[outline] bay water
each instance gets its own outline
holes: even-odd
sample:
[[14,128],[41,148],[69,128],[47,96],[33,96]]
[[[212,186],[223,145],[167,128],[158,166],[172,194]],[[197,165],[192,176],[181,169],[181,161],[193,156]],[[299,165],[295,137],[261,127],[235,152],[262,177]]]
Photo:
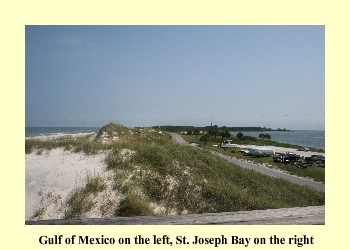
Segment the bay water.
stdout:
[[[325,131],[319,130],[297,130],[293,131],[276,131],[254,132],[242,132],[244,136],[252,136],[258,138],[260,133],[266,133],[271,135],[271,140],[276,141],[283,143],[287,143],[301,146],[310,147],[321,149],[325,150]],[[231,132],[232,135],[236,136],[238,132]]]

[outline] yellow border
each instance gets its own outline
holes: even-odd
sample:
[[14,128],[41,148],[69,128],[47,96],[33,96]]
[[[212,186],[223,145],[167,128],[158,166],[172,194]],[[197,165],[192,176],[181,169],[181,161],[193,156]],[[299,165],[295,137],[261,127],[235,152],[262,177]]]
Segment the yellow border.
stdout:
[[[1,187],[2,243],[6,249],[14,247],[33,249],[40,246],[38,240],[41,235],[53,236],[62,234],[66,237],[77,235],[96,237],[128,237],[132,238],[139,234],[145,237],[168,235],[174,238],[178,235],[190,237],[196,235],[215,237],[222,234],[226,236],[237,235],[241,237],[269,237],[273,235],[286,238],[304,234],[315,238],[315,244],[306,247],[317,249],[335,248],[344,249],[348,246],[346,231],[341,225],[347,225],[348,220],[347,211],[348,181],[347,153],[342,151],[346,148],[342,140],[347,140],[347,120],[342,121],[348,114],[344,108],[348,107],[347,87],[349,83],[348,67],[349,63],[348,13],[349,7],[345,5],[346,1],[225,1],[159,1],[97,1],[93,2],[83,1],[8,1],[1,4],[1,78],[1,129],[2,133],[1,150],[1,166],[3,170],[1,177]],[[218,24],[237,25],[264,24],[273,25],[296,24],[314,24],[326,26],[326,132],[327,166],[326,190],[327,196],[325,226],[24,226],[24,140],[24,105],[25,91],[24,38],[25,26],[29,24],[199,24]],[[250,245],[249,248],[269,249],[271,245]],[[130,245],[129,248],[144,247],[146,245]],[[106,245],[93,245],[95,249],[109,246]],[[224,245],[219,248],[239,247],[234,245]],[[288,249],[297,247],[285,244],[283,247]],[[50,245],[55,248],[67,245]],[[73,245],[82,249],[85,245]],[[194,248],[194,246],[182,246],[188,248]],[[113,247],[124,247],[118,244]],[[340,163],[340,158],[345,160]]]

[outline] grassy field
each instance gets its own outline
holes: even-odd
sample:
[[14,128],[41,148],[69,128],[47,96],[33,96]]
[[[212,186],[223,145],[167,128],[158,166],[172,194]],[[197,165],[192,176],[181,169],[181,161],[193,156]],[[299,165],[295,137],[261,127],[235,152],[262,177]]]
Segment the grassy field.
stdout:
[[[243,160],[248,160],[257,163],[265,163],[266,167],[275,168],[288,172],[290,174],[312,179],[316,181],[325,183],[325,166],[318,164],[312,165],[308,165],[308,168],[306,169],[301,168],[287,164],[282,163],[274,162],[272,156],[262,157],[245,156],[239,151],[241,148],[231,149],[225,149],[217,147],[213,147],[213,144],[217,144],[224,140],[217,138],[216,143],[209,143],[204,147],[199,140],[199,135],[196,139],[196,135],[182,135],[183,138],[188,142],[198,143],[203,148],[221,153],[221,154],[235,157],[235,158]],[[270,146],[284,147],[293,148],[298,148],[298,145],[293,145],[282,143],[275,142],[270,144]],[[267,146],[266,141],[258,139],[255,141],[249,143],[254,143],[254,145]],[[247,150],[249,148],[242,148],[242,149]]]
[[[116,216],[125,216],[198,213],[243,211],[261,209],[325,205],[325,193],[321,192],[283,180],[263,175],[252,170],[244,169],[228,162],[205,151],[192,147],[185,147],[172,141],[170,134],[154,129],[128,129],[118,124],[108,124],[102,128],[95,139],[91,141],[91,136],[77,138],[65,137],[59,139],[44,141],[30,139],[25,142],[26,153],[37,152],[44,148],[48,150],[56,147],[61,147],[72,152],[82,151],[88,154],[93,154],[103,151],[108,152],[105,162],[108,170],[113,173],[113,189],[121,198],[117,208],[112,212]],[[64,218],[83,218],[87,211],[98,205],[101,209],[106,210],[117,207],[110,204],[97,204],[95,198],[99,192],[104,192],[106,188],[105,181],[101,176],[89,176],[84,187],[72,191],[67,201],[67,210]],[[238,156],[240,153],[227,150],[226,153]]]

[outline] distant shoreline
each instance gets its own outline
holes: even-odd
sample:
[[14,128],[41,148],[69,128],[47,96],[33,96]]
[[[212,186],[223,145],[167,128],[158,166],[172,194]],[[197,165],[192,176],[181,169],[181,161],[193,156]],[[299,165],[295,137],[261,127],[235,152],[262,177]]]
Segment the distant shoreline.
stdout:
[[95,132],[101,128],[102,127],[25,127],[25,137],[45,136],[49,136],[61,134],[67,135],[69,134],[90,133]]

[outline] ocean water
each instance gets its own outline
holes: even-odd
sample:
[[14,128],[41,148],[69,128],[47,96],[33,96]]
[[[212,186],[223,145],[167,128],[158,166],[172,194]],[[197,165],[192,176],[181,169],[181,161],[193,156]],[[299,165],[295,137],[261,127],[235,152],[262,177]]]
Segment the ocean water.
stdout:
[[[325,131],[315,130],[294,130],[296,131],[285,132],[277,131],[255,132],[241,132],[246,136],[252,136],[258,138],[259,138],[259,134],[263,133],[267,133],[271,135],[271,140],[277,141],[282,143],[286,143],[298,145],[307,147],[311,147],[325,150]],[[232,135],[236,136],[238,132],[231,132]]]
[[67,134],[71,134],[86,133],[96,132],[101,127],[25,127],[25,137],[30,137],[44,135]]

